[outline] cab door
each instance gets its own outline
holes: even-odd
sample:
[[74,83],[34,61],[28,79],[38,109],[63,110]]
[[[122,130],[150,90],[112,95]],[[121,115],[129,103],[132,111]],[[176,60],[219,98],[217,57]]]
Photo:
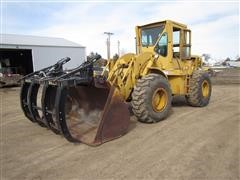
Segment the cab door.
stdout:
[[173,26],[172,31],[172,59],[173,67],[175,70],[179,70],[182,69],[181,56],[181,29]]

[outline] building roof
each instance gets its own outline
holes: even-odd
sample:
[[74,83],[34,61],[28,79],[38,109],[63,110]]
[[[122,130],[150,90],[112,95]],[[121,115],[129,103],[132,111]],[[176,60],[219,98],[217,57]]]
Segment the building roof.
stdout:
[[81,45],[71,41],[67,40],[63,38],[47,37],[36,36],[26,35],[7,34],[6,34],[0,34],[0,45],[17,45],[36,46],[46,46],[65,47],[85,47]]

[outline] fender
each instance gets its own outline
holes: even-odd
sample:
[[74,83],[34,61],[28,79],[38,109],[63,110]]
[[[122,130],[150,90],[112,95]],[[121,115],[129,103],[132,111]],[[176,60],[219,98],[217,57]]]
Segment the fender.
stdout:
[[149,67],[148,70],[148,74],[151,73],[159,74],[163,76],[167,79],[168,79],[168,77],[167,73],[163,72],[165,71],[157,67]]

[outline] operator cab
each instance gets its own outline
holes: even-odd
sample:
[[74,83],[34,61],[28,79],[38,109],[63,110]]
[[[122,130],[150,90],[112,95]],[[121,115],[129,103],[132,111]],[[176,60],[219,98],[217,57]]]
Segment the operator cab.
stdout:
[[162,57],[174,59],[174,58],[181,59],[191,59],[191,32],[187,27],[186,25],[171,21],[168,20],[159,22],[136,27],[136,46],[137,54],[139,54],[145,52],[152,52],[154,51]]

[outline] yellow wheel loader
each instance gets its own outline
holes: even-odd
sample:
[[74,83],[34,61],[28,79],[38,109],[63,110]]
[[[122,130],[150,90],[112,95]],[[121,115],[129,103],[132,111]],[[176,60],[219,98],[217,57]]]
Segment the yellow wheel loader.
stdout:
[[[136,54],[129,53],[122,56],[113,63],[110,59],[102,74],[95,74],[93,65],[100,57],[96,56],[75,69],[65,72],[62,67],[70,58],[63,59],[54,65],[29,75],[23,78],[22,88],[20,97],[23,111],[28,119],[41,125],[51,129],[56,133],[64,136],[70,141],[76,141],[85,143],[91,145],[98,145],[121,136],[127,132],[130,119],[127,102],[131,102],[132,110],[139,121],[146,123],[153,123],[161,121],[168,116],[171,105],[172,97],[176,95],[184,95],[189,105],[200,107],[206,106],[209,102],[211,94],[211,83],[207,72],[202,69],[202,61],[200,57],[191,55],[191,32],[186,25],[168,20],[136,27]],[[37,103],[37,99],[41,99],[41,103]]]

